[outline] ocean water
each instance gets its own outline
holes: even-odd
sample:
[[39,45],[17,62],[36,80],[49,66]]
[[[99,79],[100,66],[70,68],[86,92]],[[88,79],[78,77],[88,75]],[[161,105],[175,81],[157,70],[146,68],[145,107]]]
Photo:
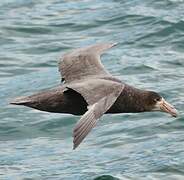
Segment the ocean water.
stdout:
[[[103,0],[99,1],[95,0],[0,0],[0,7],[0,179],[5,180],[26,179],[87,180],[99,179],[161,180],[184,180],[184,174],[184,0],[178,0]],[[111,73],[123,81],[139,88],[157,91],[178,109],[180,115],[175,119],[166,114],[157,112],[152,113],[105,115],[81,145],[74,152],[72,148],[72,129],[80,117],[71,115],[47,113],[24,107],[9,105],[10,100],[18,96],[29,95],[42,90],[51,88],[60,84],[60,77],[57,66],[59,58],[64,53],[75,48],[97,43],[98,42],[119,42],[117,46],[106,53],[102,58],[102,62]]]

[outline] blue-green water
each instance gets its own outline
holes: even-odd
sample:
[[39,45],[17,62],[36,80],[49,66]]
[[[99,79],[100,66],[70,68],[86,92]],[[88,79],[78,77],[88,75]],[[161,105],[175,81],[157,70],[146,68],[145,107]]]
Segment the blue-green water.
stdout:
[[[172,180],[184,179],[184,44],[184,0],[126,0],[103,0],[99,1],[91,0],[70,0],[66,1],[52,0],[0,0],[0,7],[0,179],[36,179],[91,180],[104,175],[109,175],[120,179],[147,180],[159,179]],[[34,93],[38,91],[56,86],[61,82],[57,68],[57,62],[60,56],[66,51],[74,48],[96,43],[97,42],[119,42],[118,46],[109,51],[102,59],[104,64],[108,70],[122,80],[137,87],[154,90],[160,93],[179,110],[180,116],[175,119],[164,113],[151,113],[108,115],[103,116],[97,127],[93,130],[77,150],[72,151],[72,130],[79,117],[70,115],[46,113],[24,107],[9,106],[9,101],[15,97]]]

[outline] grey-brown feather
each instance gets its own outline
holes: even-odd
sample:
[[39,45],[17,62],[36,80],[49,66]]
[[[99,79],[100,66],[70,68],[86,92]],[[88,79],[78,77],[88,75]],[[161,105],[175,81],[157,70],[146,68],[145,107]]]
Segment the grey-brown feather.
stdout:
[[122,91],[122,87],[119,87],[119,89],[117,89],[108,94],[102,98],[92,105],[91,105],[89,109],[81,118],[76,125],[73,131],[73,135],[74,139],[73,141],[74,145],[74,149],[78,146],[96,124],[101,116],[112,106]]
[[99,76],[110,75],[105,69],[100,60],[100,57],[103,52],[108,49],[116,45],[115,43],[105,43],[103,44],[99,44],[82,48],[77,49],[64,55],[61,58],[59,62],[59,70],[63,79],[64,79],[66,83],[70,83],[70,82],[78,80],[87,78],[88,77]]
[[98,101],[102,98],[108,95],[113,92],[117,92],[117,89],[122,91],[124,86],[123,84],[116,81],[112,80],[97,78],[87,78],[84,80],[75,81],[74,83],[65,84],[66,87],[70,89],[72,89],[82,95],[88,104],[88,105],[92,105]]

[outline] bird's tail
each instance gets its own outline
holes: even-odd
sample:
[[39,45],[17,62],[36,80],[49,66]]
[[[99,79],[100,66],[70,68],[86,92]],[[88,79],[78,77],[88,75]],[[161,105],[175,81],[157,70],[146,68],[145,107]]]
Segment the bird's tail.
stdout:
[[21,96],[21,97],[16,98],[10,102],[10,104],[17,105],[25,105],[31,102],[31,99],[30,98],[25,96]]
[[17,105],[21,105],[29,107],[43,111],[54,112],[64,112],[65,105],[64,98],[65,100],[63,92],[63,87],[59,87],[61,86],[55,88],[48,90],[47,90],[37,93],[28,96],[20,97],[16,98],[10,102],[10,104]]

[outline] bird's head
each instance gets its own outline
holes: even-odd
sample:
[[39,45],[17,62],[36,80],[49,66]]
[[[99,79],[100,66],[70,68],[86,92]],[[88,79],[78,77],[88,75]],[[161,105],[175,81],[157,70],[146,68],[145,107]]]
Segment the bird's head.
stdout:
[[168,113],[174,117],[178,116],[177,115],[177,110],[170,104],[161,96],[157,93],[152,91],[148,91],[147,98],[148,98],[147,101],[147,110],[150,111],[160,111]]

